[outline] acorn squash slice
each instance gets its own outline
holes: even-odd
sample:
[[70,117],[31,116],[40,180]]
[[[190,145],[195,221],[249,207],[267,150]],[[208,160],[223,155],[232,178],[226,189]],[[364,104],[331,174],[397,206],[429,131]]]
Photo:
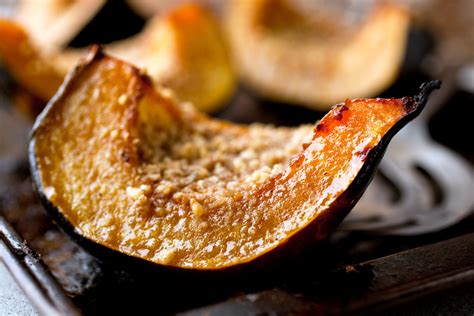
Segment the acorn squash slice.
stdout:
[[229,7],[226,21],[229,40],[237,69],[244,83],[265,97],[276,101],[297,104],[319,110],[327,110],[333,104],[347,98],[363,97],[376,95],[389,86],[396,77],[403,60],[409,23],[408,13],[393,4],[378,4],[357,23],[344,23],[342,13],[336,17],[319,14],[312,9],[306,12],[295,5],[296,1],[280,0],[233,0]]
[[256,124],[246,126],[209,118],[186,103],[179,103],[169,97],[168,91],[154,88],[149,79],[133,66],[103,54],[96,48],[70,75],[35,123],[29,149],[30,163],[35,184],[40,197],[56,219],[72,234],[127,255],[165,266],[197,270],[220,270],[268,258],[270,254],[285,253],[325,238],[349,211],[365,189],[390,138],[406,123],[420,112],[430,91],[437,86],[436,82],[423,86],[420,96],[397,99],[355,99],[336,105],[315,127],[283,128]]
[[[110,53],[140,66],[152,77],[155,83],[172,88],[180,100],[189,101],[202,111],[214,112],[229,100],[233,94],[236,84],[236,80],[226,45],[215,20],[210,13],[198,5],[188,4],[176,8],[162,16],[157,16],[149,22],[143,31],[132,37],[106,45]],[[46,102],[54,95],[68,71],[74,67],[86,51],[82,49],[66,49],[59,51],[51,51],[35,45],[21,25],[13,21],[0,19],[0,58],[19,84]]]

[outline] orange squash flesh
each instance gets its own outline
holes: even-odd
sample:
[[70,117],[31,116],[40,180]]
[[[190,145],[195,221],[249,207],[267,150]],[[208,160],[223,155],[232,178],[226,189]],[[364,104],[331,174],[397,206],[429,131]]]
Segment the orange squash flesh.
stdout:
[[7,66],[9,71],[18,82],[32,93],[44,100],[49,100],[57,90],[64,78],[64,74],[56,68],[54,64],[40,58],[30,42],[28,35],[20,25],[10,20],[0,19],[0,61]]
[[407,121],[418,114],[426,100],[407,97],[402,99],[366,99],[348,100],[334,107],[315,127],[283,128],[259,125],[244,126],[212,119],[196,111],[187,104],[180,104],[152,85],[138,69],[124,62],[104,55],[96,50],[71,74],[45,110],[37,119],[30,144],[30,161],[36,186],[40,196],[53,214],[73,227],[75,234],[123,254],[165,266],[198,270],[219,270],[247,263],[292,245],[290,241],[302,239],[304,244],[322,239],[350,209],[364,190],[390,137]]
[[[107,49],[115,56],[134,63],[143,68],[157,84],[172,88],[181,100],[192,102],[198,109],[208,112],[216,111],[230,99],[233,94],[236,84],[235,74],[231,64],[226,45],[215,20],[204,8],[194,4],[186,4],[178,7],[162,16],[157,16],[150,21],[142,32],[130,38],[107,45]],[[74,67],[85,51],[81,49],[48,50],[35,44],[20,24],[0,18],[0,60],[8,69],[20,85],[46,102],[54,95],[68,71]]]

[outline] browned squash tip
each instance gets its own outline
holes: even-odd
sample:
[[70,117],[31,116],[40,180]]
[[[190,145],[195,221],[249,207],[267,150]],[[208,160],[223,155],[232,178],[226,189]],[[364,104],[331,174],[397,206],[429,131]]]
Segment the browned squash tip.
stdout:
[[82,0],[78,1],[64,0],[43,0],[39,1],[21,0],[17,1],[14,19],[22,25],[35,43],[39,44],[42,48],[51,51],[59,50],[70,42],[81,30],[99,11],[103,7],[106,2],[105,0]]

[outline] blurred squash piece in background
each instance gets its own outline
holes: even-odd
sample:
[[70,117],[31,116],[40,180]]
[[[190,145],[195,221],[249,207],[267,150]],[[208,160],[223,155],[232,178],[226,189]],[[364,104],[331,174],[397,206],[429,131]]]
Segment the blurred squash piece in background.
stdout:
[[[244,83],[262,95],[275,101],[293,103],[319,110],[325,110],[332,104],[348,98],[375,96],[392,84],[398,74],[405,51],[407,33],[409,25],[409,16],[404,10],[394,5],[377,3],[356,23],[346,23],[342,14],[330,16],[322,12],[318,13],[314,5],[299,1],[310,8],[298,6],[296,1],[275,0],[232,0],[228,9],[226,23],[233,54],[238,71]],[[319,8],[324,11],[333,4],[324,2]]]
[[[235,86],[235,76],[224,40],[212,15],[198,4],[184,4],[162,15],[153,17],[138,35],[106,45],[108,51],[112,54],[143,67],[157,84],[171,88],[179,99],[192,102],[198,109],[211,112],[216,110],[232,96]],[[39,42],[21,25],[15,21],[0,19],[0,58],[19,84],[44,101],[52,97],[63,80],[65,75],[84,53],[84,49],[60,48],[60,43],[64,44],[66,36],[62,41],[56,40],[50,48],[43,46],[50,41]]]

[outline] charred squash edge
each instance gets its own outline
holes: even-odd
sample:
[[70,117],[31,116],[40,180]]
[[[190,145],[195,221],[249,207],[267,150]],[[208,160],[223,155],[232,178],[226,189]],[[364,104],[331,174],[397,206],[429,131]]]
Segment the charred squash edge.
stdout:
[[[362,195],[372,178],[390,140],[402,127],[420,114],[426,103],[431,92],[440,88],[441,82],[436,80],[423,83],[420,87],[419,92],[416,96],[402,98],[406,115],[395,124],[367,154],[364,164],[357,175],[349,186],[334,202],[338,209],[344,210],[339,212],[326,212],[320,215],[317,225],[308,225],[300,230],[298,234],[291,236],[283,243],[277,247],[248,262],[243,262],[233,265],[210,269],[202,269],[167,266],[151,262],[141,258],[125,254],[102,245],[80,234],[75,228],[46,196],[43,191],[39,170],[35,156],[35,136],[36,132],[49,112],[61,99],[75,82],[75,80],[88,66],[105,57],[100,46],[93,46],[87,56],[68,75],[56,94],[47,105],[45,109],[38,117],[31,132],[28,153],[30,168],[35,189],[44,207],[61,228],[88,251],[99,258],[126,266],[146,263],[150,267],[161,267],[165,271],[193,271],[197,272],[208,271],[235,271],[247,266],[260,267],[284,257],[289,254],[298,253],[306,246],[324,238],[336,227],[349,212]],[[145,83],[151,82],[149,78],[135,70],[142,77]],[[285,248],[280,246],[286,242]]]

